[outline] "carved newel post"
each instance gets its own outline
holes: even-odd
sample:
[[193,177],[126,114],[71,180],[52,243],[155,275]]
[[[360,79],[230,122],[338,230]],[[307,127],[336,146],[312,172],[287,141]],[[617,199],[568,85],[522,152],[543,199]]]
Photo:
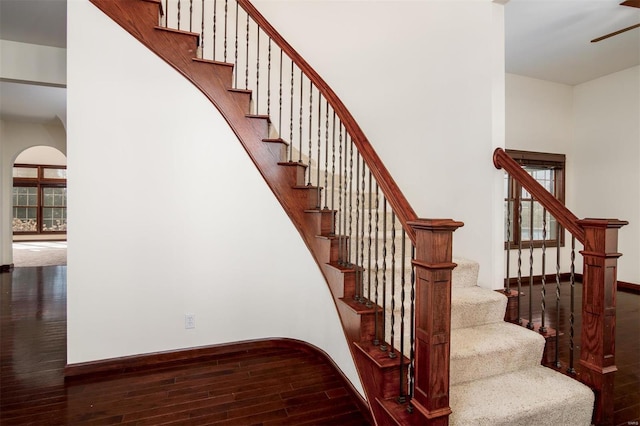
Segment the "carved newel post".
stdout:
[[613,423],[613,396],[614,374],[617,370],[615,363],[615,343],[617,260],[621,255],[617,250],[618,230],[629,222],[614,219],[585,219],[577,222],[585,229],[584,249],[581,253],[583,257],[583,287],[581,349],[580,360],[582,380],[594,390],[596,397],[594,415],[594,421],[596,425]]
[[450,344],[451,322],[451,281],[452,271],[456,264],[452,262],[452,242],[453,232],[464,224],[450,219],[422,219],[408,223],[416,232],[416,250],[414,264],[416,276],[415,321],[415,388],[412,404],[416,412],[424,418],[424,425],[448,425],[448,419],[451,412],[449,405]]

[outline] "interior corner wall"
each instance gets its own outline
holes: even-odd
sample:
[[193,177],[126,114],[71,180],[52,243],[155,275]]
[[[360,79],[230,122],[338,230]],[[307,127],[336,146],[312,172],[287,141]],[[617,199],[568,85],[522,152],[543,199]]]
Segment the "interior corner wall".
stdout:
[[[359,380],[328,287],[304,243],[226,122],[212,104],[187,80],[126,33],[89,2],[80,0],[68,3],[68,192],[69,196],[68,271],[68,364],[73,364],[116,357],[272,337],[292,338],[308,342],[326,351],[359,390]],[[195,314],[195,329],[185,329],[185,314]]]
[[504,114],[504,97],[496,87],[504,84],[504,66],[504,50],[503,15],[495,10],[504,6],[488,1],[341,1],[257,0],[253,3],[294,48],[310,63],[335,91],[356,119],[419,217],[432,218],[444,217],[462,221],[466,224],[454,233],[454,256],[469,258],[480,262],[480,285],[495,288],[502,285],[501,270],[496,259],[502,259],[502,223],[495,221],[495,205],[502,206],[501,193],[497,189],[503,176],[492,164],[493,149],[503,144],[503,134],[494,134],[494,114]]
[[61,122],[56,119],[49,123],[36,123],[8,120],[2,119],[0,123],[0,212],[1,221],[0,226],[0,260],[2,265],[9,265],[13,263],[12,243],[13,239],[12,222],[12,195],[13,179],[12,170],[16,157],[26,149],[35,146],[50,146],[66,154],[66,137],[65,130]]
[[575,134],[573,150],[575,160],[571,188],[572,196],[571,203],[579,217],[615,218],[629,221],[628,225],[619,230],[618,250],[624,255],[618,261],[618,280],[640,285],[640,65],[578,85],[574,87]]
[[[573,118],[573,86],[541,80],[513,74],[506,74],[506,148],[518,150],[566,154],[566,182],[574,180],[572,172],[575,161],[572,151],[574,125]],[[556,271],[556,248],[547,248],[545,271]],[[518,271],[516,250],[512,250],[509,268],[511,277],[515,277]],[[570,259],[571,244],[565,244],[560,253],[561,259]],[[536,276],[542,273],[542,263],[534,261],[533,272]],[[564,189],[567,193],[566,204],[572,210],[570,191],[570,187]],[[561,262],[562,272],[569,272],[570,262]],[[535,249],[536,260],[543,249]],[[576,253],[577,264],[581,262],[580,254]]]

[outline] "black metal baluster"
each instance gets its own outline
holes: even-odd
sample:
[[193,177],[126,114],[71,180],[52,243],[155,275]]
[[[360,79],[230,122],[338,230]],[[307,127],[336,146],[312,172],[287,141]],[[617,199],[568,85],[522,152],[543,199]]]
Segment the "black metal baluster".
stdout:
[[[341,233],[343,240],[343,261],[344,265],[348,265],[349,241],[347,230],[347,216],[346,212],[347,206],[347,195],[348,197],[347,186],[348,171],[347,166],[347,139],[344,140],[344,163],[342,161],[342,125],[339,121],[340,135],[339,133],[340,149],[340,164],[344,164],[344,169],[340,181],[343,182],[342,187],[344,191],[343,195],[344,205],[344,211],[342,215],[342,220],[343,224]],[[334,114],[334,121],[335,119],[335,112]]]
[[214,0],[213,5],[213,27],[212,31],[213,35],[212,40],[212,45],[213,51],[212,55],[213,60],[217,60],[216,53],[217,28],[217,0]]
[[169,7],[168,0],[164,0],[164,13],[165,27],[169,28],[169,10],[168,5]]
[[510,176],[507,176],[508,184],[507,195],[506,230],[506,277],[504,285],[504,290],[507,295],[510,295],[510,262],[511,240],[511,216],[513,207],[512,198],[512,180]]
[[[572,235],[571,251],[570,260],[571,258],[570,275],[570,284],[571,288],[570,293],[570,350],[568,373],[572,374],[576,374],[576,371],[574,367],[574,352],[575,348],[574,343],[575,305],[575,236]],[[556,227],[558,225],[556,220]]]
[[359,266],[361,270],[362,302],[367,303],[365,295],[365,291],[364,284],[365,286],[364,267],[365,228],[365,212],[366,208],[365,203],[365,163],[363,158],[362,163],[362,178],[361,182],[362,210],[361,222],[360,257],[360,262]]
[[[382,235],[382,310],[383,314],[382,319],[381,330],[382,342],[381,340],[380,350],[387,351],[388,347],[386,343],[386,311],[387,303],[386,305],[387,277],[386,270],[387,246],[386,248],[387,240],[386,236],[387,232],[387,204],[386,199],[383,195],[382,204],[383,209],[382,214],[383,218]],[[393,309],[391,312],[391,317],[393,317]],[[376,198],[378,192],[376,190]]]
[[[547,224],[547,215],[546,208],[543,208],[542,248],[542,259],[541,282],[541,325],[539,331],[541,333],[546,333],[547,331],[545,324],[546,308],[546,240],[547,234],[546,230]],[[558,325],[555,327],[558,328]]]
[[[372,179],[371,172],[370,170],[368,174],[369,178],[369,182],[368,189],[369,187],[368,208],[368,241],[367,278],[367,301],[366,306],[369,308],[373,306],[371,300],[371,267],[372,235],[372,193],[371,189],[372,187],[371,183]],[[364,191],[363,194],[364,197]]]
[[193,11],[193,0],[190,0],[189,13],[190,11],[189,22],[189,31],[192,32]]
[[304,89],[303,78],[303,72],[304,71],[300,70],[300,82],[299,117],[299,145],[299,152],[298,163],[302,164],[302,150],[303,150],[302,146],[303,136],[302,138],[303,130],[303,93]]
[[[349,203],[348,207],[349,215],[348,221],[349,225],[348,238],[349,249],[347,252],[347,264],[352,266],[351,245],[353,238],[352,228],[353,212],[352,208],[353,206],[353,183],[353,155],[354,147],[353,140],[348,138],[348,134],[345,133],[345,141],[349,139],[349,166],[348,185]],[[340,131],[340,137],[342,137],[343,126],[341,122]]]
[[[316,178],[316,182],[319,189],[321,187],[320,178],[320,171],[321,149],[321,111],[322,105],[320,91],[318,88],[318,98],[317,135],[317,157],[316,161],[317,165]],[[324,195],[325,201],[327,196],[328,188],[325,187]],[[322,201],[319,196],[318,203],[318,208],[320,208],[322,204]],[[321,197],[322,195],[320,192],[319,194]]]
[[[278,103],[279,101],[278,125],[278,134],[282,135],[282,120],[283,98],[283,52],[280,48],[279,67],[279,98]],[[285,149],[289,150],[291,149],[290,142]]]
[[201,22],[200,51],[201,51],[200,58],[204,57],[204,50],[205,44],[204,40],[205,34],[205,0],[201,0]]
[[560,246],[561,248],[560,226],[556,225],[556,248],[557,246],[556,255],[556,322],[556,327],[557,329],[555,337],[555,348],[554,365],[559,368],[561,365],[559,361],[559,342],[560,308],[560,292],[561,288],[560,261]]
[[[224,54],[223,56],[224,62],[227,62],[227,57],[228,35],[228,0],[225,0],[224,7],[224,41],[223,45],[224,49]],[[235,75],[235,70],[234,73]]]
[[[378,313],[379,303],[379,265],[378,261],[379,245],[379,205],[378,186],[376,181],[375,188],[375,212],[374,217],[375,217],[374,250],[374,272],[375,272],[374,276],[375,290],[374,295],[375,299],[374,308],[375,311],[374,316],[374,329],[375,331],[373,344],[377,346],[381,344],[380,340],[379,317]],[[370,174],[370,185],[371,183],[371,172]]]
[[[405,300],[406,296],[405,292],[406,278],[406,234],[403,228],[402,230],[401,237],[401,273],[400,277],[401,279],[400,286],[401,284],[400,305],[400,345],[399,350],[401,358],[405,353]],[[397,399],[400,404],[404,404],[407,400],[406,377],[407,372],[404,369],[404,361],[399,363],[400,376],[399,381],[399,395]]]
[[[250,25],[249,16],[247,13],[246,20],[246,24],[245,47],[245,89],[249,88],[248,78],[249,80],[249,41]],[[257,113],[257,107],[256,110],[256,115]]]
[[289,125],[290,123],[289,130],[290,130],[289,135],[289,142],[290,147],[289,154],[289,162],[293,162],[293,148],[294,144],[293,133],[293,122],[294,100],[294,63],[291,59],[291,67],[290,90],[290,116]]
[[[409,376],[409,397],[413,398],[414,393],[415,375],[415,284],[415,270],[413,266],[411,268],[411,283],[410,306],[410,353]],[[412,243],[411,248],[411,253],[412,265],[415,258],[415,247]],[[407,409],[411,412],[413,408],[410,404]]]
[[[309,124],[308,147],[308,180],[307,185],[310,186],[312,185],[312,172],[311,168],[312,150],[312,133],[313,111],[313,84],[310,80],[309,90],[310,94],[309,101]],[[319,200],[321,195],[321,190],[318,185],[317,192],[317,199]],[[317,204],[319,208],[319,202],[315,204]]]
[[518,324],[522,325],[521,306],[521,301],[522,271],[521,267],[522,263],[522,205],[521,196],[518,199],[518,227],[519,231],[518,246],[517,273],[517,290],[518,294],[517,313],[517,318]]
[[239,37],[238,33],[239,27],[239,17],[238,12],[239,6],[236,1],[235,14],[235,41],[234,45],[235,49],[234,54],[234,87],[238,87],[237,83],[238,71]]
[[271,116],[271,72],[272,50],[272,40],[269,36],[268,43],[268,58],[267,63],[268,61],[267,70],[267,116]]
[[[256,78],[255,101],[254,105],[255,105],[254,109],[256,114],[260,114],[260,101],[259,103],[260,95],[260,36],[260,28],[256,23],[256,31],[257,35],[256,36]],[[249,18],[247,14],[247,21]]]
[[[356,197],[355,232],[355,254],[354,258],[356,265],[356,283],[355,298],[358,302],[362,302],[363,297],[362,280],[362,274],[361,267],[362,263],[358,264],[359,258],[359,247],[360,241],[359,237],[360,225],[360,187],[357,181],[356,184]],[[360,175],[360,154],[358,153],[356,157],[356,180]]]
[[[344,266],[344,240],[341,217],[345,215],[342,209],[342,181],[339,179],[337,219],[338,225],[338,263]],[[335,149],[336,131],[335,126],[336,114],[334,110],[333,115],[331,145],[332,145],[331,162],[331,176],[332,188],[335,188]],[[339,157],[338,170],[340,170],[342,163],[342,140],[340,137],[339,142],[339,149],[338,147]],[[331,210],[335,212],[334,195],[332,190],[331,205]],[[332,224],[333,228],[335,229],[335,224]],[[325,171],[325,180],[327,179]]]
[[181,23],[181,2],[182,1],[178,0],[177,7],[177,29],[180,29]]
[[534,227],[534,223],[533,219],[534,213],[534,202],[533,195],[530,195],[531,199],[530,198],[529,225],[529,273],[530,271],[529,277],[528,312],[528,317],[527,328],[533,330],[534,326],[532,319],[533,312],[532,308],[533,290],[533,267],[534,257],[533,259],[534,245],[533,241],[534,239],[533,233]]
[[[324,184],[325,188],[329,188],[328,183],[328,170],[329,140],[329,107],[328,100],[325,100],[325,143],[324,180]],[[332,183],[331,190],[331,204],[333,210],[335,192],[335,188]],[[324,209],[328,209],[328,194],[326,194],[324,200]],[[335,234],[335,217],[332,221],[332,233]],[[333,158],[333,163],[335,163],[335,152],[332,152]],[[320,160],[320,155],[317,159]],[[320,166],[318,163],[318,169]]]

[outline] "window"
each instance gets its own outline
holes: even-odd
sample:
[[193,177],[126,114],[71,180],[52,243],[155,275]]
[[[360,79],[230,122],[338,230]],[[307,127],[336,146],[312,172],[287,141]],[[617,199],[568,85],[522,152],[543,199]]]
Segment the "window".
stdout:
[[67,220],[66,207],[67,203],[66,188],[66,168],[61,166],[26,165],[16,164],[13,169],[13,233],[30,234],[55,233],[66,232]]
[[[528,247],[533,243],[534,247],[541,247],[544,239],[546,246],[555,246],[557,242],[558,231],[560,231],[560,245],[564,245],[564,234],[556,221],[531,195],[505,172],[504,184],[505,202],[505,217],[508,235],[508,246],[515,249],[521,244]],[[564,184],[565,156],[561,154],[556,154],[509,150],[505,151],[516,161],[540,184],[564,204]]]

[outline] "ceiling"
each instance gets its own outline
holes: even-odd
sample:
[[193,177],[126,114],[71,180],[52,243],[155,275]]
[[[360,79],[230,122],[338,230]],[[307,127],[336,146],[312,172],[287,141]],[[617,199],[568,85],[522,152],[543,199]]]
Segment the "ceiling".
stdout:
[[[621,0],[510,0],[505,4],[506,72],[564,84],[575,85],[640,64],[640,27],[597,43],[590,43],[592,39],[632,25],[640,23],[640,9],[620,5]],[[66,47],[66,0],[0,0],[0,39],[58,47]],[[55,88],[0,81],[0,115],[37,121],[42,121],[59,115],[60,105],[66,104],[66,89]],[[39,99],[38,106],[26,101],[30,99]]]

